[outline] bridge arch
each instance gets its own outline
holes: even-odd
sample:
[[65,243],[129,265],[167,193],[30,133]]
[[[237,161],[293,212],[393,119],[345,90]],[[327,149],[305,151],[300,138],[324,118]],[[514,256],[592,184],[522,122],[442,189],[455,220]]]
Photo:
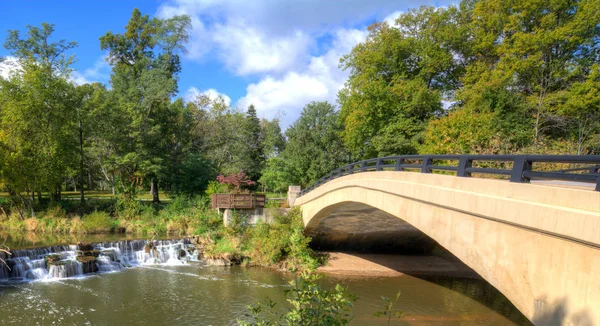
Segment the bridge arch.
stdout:
[[316,232],[321,221],[337,209],[349,203],[359,203],[373,207],[404,220],[430,237],[457,257],[505,295],[523,314],[536,323],[547,324],[549,315],[556,324],[577,325],[583,322],[600,323],[600,256],[600,193],[592,191],[527,184],[512,183],[487,179],[459,178],[446,175],[383,171],[347,175],[328,182],[296,200],[296,205],[301,207],[307,235]]

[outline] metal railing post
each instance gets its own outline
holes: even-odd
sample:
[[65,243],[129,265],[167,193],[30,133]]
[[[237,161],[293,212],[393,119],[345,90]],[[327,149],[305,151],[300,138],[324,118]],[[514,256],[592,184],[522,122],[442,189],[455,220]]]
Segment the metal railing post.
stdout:
[[471,177],[471,173],[470,172],[466,172],[466,168],[471,168],[472,166],[472,160],[471,160],[466,157],[460,157],[457,172],[457,176],[460,177]]
[[512,182],[525,183],[529,183],[530,179],[523,176],[524,171],[531,171],[532,167],[531,161],[526,160],[526,156],[522,155],[514,157],[513,164],[513,168],[511,172],[510,181]]
[[361,161],[360,164],[361,162],[360,168],[360,172],[365,172],[366,170],[366,161]]
[[404,159],[400,157],[398,157],[397,159],[396,157],[395,171],[404,171],[404,168],[402,166],[404,163]]
[[432,164],[432,160],[430,157],[426,156],[424,156],[422,162],[421,173],[431,173],[431,169],[428,166]]
[[381,160],[379,157],[376,161],[376,171],[380,171],[382,170],[381,165]]

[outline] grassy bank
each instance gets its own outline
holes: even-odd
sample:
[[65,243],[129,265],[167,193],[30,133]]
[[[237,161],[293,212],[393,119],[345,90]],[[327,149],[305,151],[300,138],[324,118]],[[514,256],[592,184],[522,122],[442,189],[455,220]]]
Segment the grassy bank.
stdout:
[[272,224],[260,223],[250,226],[241,217],[234,214],[232,226],[225,228],[218,212],[210,207],[209,197],[175,197],[167,203],[159,204],[135,201],[127,202],[100,199],[88,201],[84,207],[73,201],[65,201],[50,204],[46,207],[38,207],[35,216],[23,217],[16,211],[3,206],[0,215],[0,229],[12,233],[59,234],[79,235],[86,234],[123,233],[146,237],[155,235],[192,236],[203,246],[205,258],[231,260],[250,265],[289,267],[316,268],[318,262],[308,245],[309,238],[304,237],[300,211],[296,208],[285,214],[274,214],[275,220]]

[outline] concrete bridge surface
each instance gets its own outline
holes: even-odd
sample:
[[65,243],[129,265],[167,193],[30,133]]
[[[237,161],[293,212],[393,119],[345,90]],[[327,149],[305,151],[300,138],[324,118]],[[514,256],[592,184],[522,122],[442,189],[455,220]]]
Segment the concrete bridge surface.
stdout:
[[[455,177],[447,175],[389,171],[379,171],[346,175],[329,181],[295,200],[295,206],[301,207],[307,234],[312,235],[325,225],[345,222],[344,218],[350,210],[368,212],[374,209],[385,215],[395,217],[424,233],[453,254],[500,291],[528,318],[537,325],[600,325],[600,192],[576,187],[559,187],[542,184],[513,183],[503,180]],[[347,220],[351,227],[368,228],[372,214],[362,213]]]

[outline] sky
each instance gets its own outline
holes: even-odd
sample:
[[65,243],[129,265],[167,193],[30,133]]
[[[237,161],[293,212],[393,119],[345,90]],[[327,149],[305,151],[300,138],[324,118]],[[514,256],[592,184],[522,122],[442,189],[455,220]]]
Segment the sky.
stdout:
[[[303,106],[312,101],[329,101],[335,105],[338,91],[348,77],[348,72],[339,68],[339,59],[350,52],[354,46],[366,39],[368,25],[385,20],[392,22],[400,13],[423,5],[446,6],[451,1],[439,0],[177,0],[81,1],[14,1],[1,2],[0,40],[4,40],[11,29],[25,31],[27,25],[39,26],[43,21],[55,25],[53,40],[75,41],[79,46],[71,51],[75,56],[73,81],[78,84],[93,82],[109,84],[110,67],[105,60],[106,53],[100,50],[99,38],[107,32],[122,33],[135,7],[145,14],[164,18],[182,14],[191,15],[192,27],[186,53],[182,58],[182,69],[179,79],[179,96],[192,101],[199,94],[207,94],[212,97],[221,96],[234,107],[243,109],[254,103],[260,118],[280,118],[283,129],[298,118]],[[0,58],[11,55],[6,49],[0,48]],[[6,66],[0,68],[0,74],[6,75]]]

